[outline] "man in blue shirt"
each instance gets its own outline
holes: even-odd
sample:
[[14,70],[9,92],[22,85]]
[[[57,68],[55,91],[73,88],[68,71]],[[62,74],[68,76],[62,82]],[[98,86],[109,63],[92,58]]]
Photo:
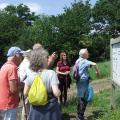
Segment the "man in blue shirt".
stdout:
[[77,95],[78,99],[77,112],[77,120],[84,120],[84,114],[87,104],[87,102],[85,98],[88,93],[87,94],[88,90],[88,86],[90,79],[90,78],[89,74],[88,69],[90,66],[94,66],[94,67],[96,71],[96,75],[99,76],[99,71],[97,66],[96,63],[91,61],[87,60],[89,58],[89,54],[87,49],[81,49],[79,53],[79,57],[80,56],[77,60],[76,62],[78,62],[78,67],[79,79],[77,81]]

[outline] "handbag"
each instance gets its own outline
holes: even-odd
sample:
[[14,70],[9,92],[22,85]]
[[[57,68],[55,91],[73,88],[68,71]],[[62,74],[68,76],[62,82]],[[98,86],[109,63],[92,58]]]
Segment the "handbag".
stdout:
[[92,101],[94,94],[94,92],[93,87],[91,83],[89,83],[88,86],[87,93],[85,97],[85,100],[88,102]]

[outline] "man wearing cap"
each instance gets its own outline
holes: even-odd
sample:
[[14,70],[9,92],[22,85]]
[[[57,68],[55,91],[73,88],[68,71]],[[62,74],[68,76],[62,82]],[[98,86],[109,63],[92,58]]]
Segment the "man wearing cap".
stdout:
[[22,60],[22,50],[18,47],[11,47],[8,51],[7,55],[8,59],[7,57],[7,62],[1,67],[0,74],[0,111],[2,116],[4,120],[16,120],[17,118],[17,109],[19,102],[19,81],[17,73],[17,69]]

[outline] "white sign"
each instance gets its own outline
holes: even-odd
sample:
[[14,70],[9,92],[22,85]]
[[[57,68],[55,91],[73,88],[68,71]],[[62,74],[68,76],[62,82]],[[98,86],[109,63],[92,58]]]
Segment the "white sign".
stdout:
[[112,42],[111,43],[111,61],[112,59],[111,65],[112,71],[111,69],[112,75],[112,79],[116,84],[120,86],[120,41],[118,41],[118,38],[116,43],[114,38],[113,40],[112,38],[112,41],[114,40],[114,42]]

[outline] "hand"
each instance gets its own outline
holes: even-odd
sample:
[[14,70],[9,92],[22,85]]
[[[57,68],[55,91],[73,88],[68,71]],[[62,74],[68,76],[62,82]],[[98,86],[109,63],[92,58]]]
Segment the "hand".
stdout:
[[56,52],[53,52],[51,56],[50,57],[54,60],[56,60],[58,58],[58,54],[57,56]]
[[70,72],[71,71],[67,71],[66,70],[65,75],[68,75]]
[[98,71],[96,71],[97,78],[98,77],[100,76],[100,72]]
[[49,56],[48,61],[48,67],[52,66],[56,59],[57,59],[58,55],[54,52],[55,53],[51,53],[53,54]]
[[49,56],[49,61],[53,62],[54,61],[57,59],[58,55],[54,52],[55,53],[51,53],[53,54]]

